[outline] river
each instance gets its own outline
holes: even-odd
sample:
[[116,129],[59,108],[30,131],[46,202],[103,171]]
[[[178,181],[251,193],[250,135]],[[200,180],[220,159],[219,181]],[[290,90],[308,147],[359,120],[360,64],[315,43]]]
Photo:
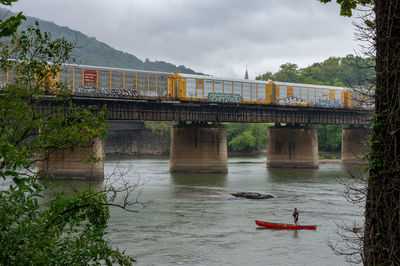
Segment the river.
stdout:
[[[105,165],[106,175],[110,175],[117,168],[131,170],[124,175],[127,181],[144,183],[139,200],[143,202],[149,201],[145,208],[137,206],[134,213],[112,207],[108,237],[113,245],[125,251],[137,260],[137,265],[336,265],[348,265],[344,257],[335,255],[326,244],[328,240],[334,241],[338,239],[336,222],[345,222],[349,224],[362,221],[362,210],[346,201],[343,196],[344,186],[341,182],[348,174],[340,164],[321,164],[319,170],[303,169],[266,169],[265,157],[229,157],[229,174],[169,174],[169,158],[144,158],[117,160],[106,160]],[[299,208],[299,224],[317,224],[317,231],[301,230],[284,230],[258,229],[254,222],[256,219],[274,222],[292,223],[291,215],[294,207]],[[230,193],[239,191],[254,191],[273,195],[275,199],[263,200],[252,200],[233,197]]]

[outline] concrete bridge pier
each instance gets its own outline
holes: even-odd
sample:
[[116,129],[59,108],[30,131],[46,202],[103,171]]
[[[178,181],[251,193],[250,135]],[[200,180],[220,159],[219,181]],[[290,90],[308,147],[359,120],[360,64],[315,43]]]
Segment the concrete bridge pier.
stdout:
[[[90,147],[84,147],[76,146],[66,149],[54,151],[54,152],[46,156],[47,159],[38,162],[38,168],[41,173],[39,177],[43,178],[47,175],[52,175],[56,179],[69,179],[92,180],[104,180],[104,145],[103,140],[95,139]],[[95,163],[85,161],[91,153],[96,157],[101,159]]]
[[341,160],[342,164],[367,164],[367,160],[364,157],[368,151],[368,147],[366,144],[369,138],[370,132],[369,128],[360,127],[358,128],[354,127],[342,128],[342,139]]
[[212,124],[194,122],[190,124],[182,123],[172,126],[171,131],[170,162],[170,172],[211,172],[228,173],[227,145],[226,136],[226,126],[218,124]]
[[292,126],[290,125],[283,127],[279,125],[272,126],[274,127],[269,127],[268,132],[267,159],[267,168],[319,168],[318,157],[318,139],[317,128],[313,126]]

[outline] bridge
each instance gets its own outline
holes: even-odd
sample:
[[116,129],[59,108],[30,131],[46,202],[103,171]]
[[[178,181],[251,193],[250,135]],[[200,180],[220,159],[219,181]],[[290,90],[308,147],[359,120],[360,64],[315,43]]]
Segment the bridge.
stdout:
[[[342,163],[359,162],[365,151],[364,143],[368,135],[368,128],[371,122],[371,97],[352,89],[329,86],[253,80],[224,78],[204,75],[195,75],[79,65],[67,64],[60,66],[56,75],[50,78],[49,84],[61,83],[66,86],[73,102],[78,106],[91,106],[106,107],[109,121],[177,121],[171,131],[170,162],[170,171],[181,172],[228,172],[226,130],[222,122],[253,123],[273,123],[268,132],[267,167],[295,167],[318,168],[318,138],[316,124],[342,124],[351,126],[343,129],[342,152]],[[91,148],[76,147],[52,153],[47,160],[40,162],[38,166],[43,174],[52,174],[56,177],[99,179],[104,178],[104,140],[95,139]],[[53,95],[46,95],[37,109],[45,115],[58,115],[53,112],[62,103],[55,101]],[[18,70],[11,68],[4,73],[0,73],[0,88],[18,78]],[[85,164],[82,159],[93,152],[101,159],[99,163]],[[47,88],[53,92],[58,88]],[[64,109],[69,107],[62,105]]]
[[[258,123],[283,123],[306,124],[340,124],[363,125],[367,126],[371,124],[372,114],[370,110],[315,107],[292,106],[253,104],[227,104],[202,102],[160,101],[138,100],[121,98],[87,97],[73,96],[72,101],[78,106],[97,106],[99,110],[106,105],[109,120],[161,121],[191,121],[214,122]],[[44,113],[50,113],[59,104],[50,97],[43,100],[40,107],[40,111]]]
[[[342,163],[360,163],[366,149],[364,145],[369,135],[368,127],[371,123],[372,115],[371,111],[366,110],[293,106],[241,104],[223,104],[199,102],[159,101],[150,101],[119,98],[73,96],[72,101],[79,106],[106,106],[109,120],[120,121],[175,121],[179,123],[171,128],[171,139],[170,170],[174,172],[228,172],[227,153],[226,129],[222,122],[254,123],[273,123],[277,125],[269,127],[267,155],[267,167],[318,168],[318,144],[316,124],[346,124],[351,126],[343,129],[342,150]],[[75,178],[102,179],[104,175],[104,140],[95,140],[92,148],[75,147],[70,150],[56,152],[46,161],[39,164],[40,171],[62,178]],[[44,113],[50,113],[59,103],[48,97],[43,100],[40,106],[40,111]],[[102,159],[99,163],[89,164],[82,163],[82,158],[90,152],[93,152]]]

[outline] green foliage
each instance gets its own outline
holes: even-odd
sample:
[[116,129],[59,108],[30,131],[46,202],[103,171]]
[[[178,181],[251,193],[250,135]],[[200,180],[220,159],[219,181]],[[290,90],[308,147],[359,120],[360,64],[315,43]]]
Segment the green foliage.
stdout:
[[[336,0],[336,1],[341,7],[340,15],[345,16],[351,17],[352,15],[352,10],[357,8],[357,5],[364,5],[362,6],[373,4],[374,2],[374,0]],[[321,2],[326,4],[327,3],[333,1],[331,0],[320,0]]]
[[[4,72],[18,73],[18,77],[10,84],[3,89],[3,94],[0,100],[0,115],[1,145],[7,153],[3,158],[1,166],[6,166],[13,162],[11,155],[17,156],[24,166],[29,166],[32,158],[38,158],[40,154],[45,154],[57,149],[61,149],[76,145],[86,146],[91,144],[92,140],[96,138],[103,138],[106,133],[105,121],[106,113],[100,110],[99,115],[95,116],[91,110],[79,108],[71,103],[63,85],[52,82],[55,77],[60,64],[67,59],[72,47],[67,41],[60,39],[52,41],[49,33],[43,33],[37,28],[32,27],[21,33],[18,39],[14,38],[3,46],[2,55],[0,59],[1,69]],[[57,103],[55,108],[59,116],[54,116],[49,112],[45,113],[37,111],[41,100],[46,93],[58,89],[58,95],[53,97],[53,102]],[[0,167],[0,176],[5,177],[8,170],[14,167]],[[18,41],[18,50],[10,56],[9,52],[15,45]],[[68,115],[63,107],[68,105]],[[52,62],[51,66],[46,62]]]
[[21,25],[22,21],[22,20],[26,19],[25,16],[22,15],[22,11],[15,16],[9,18],[3,21],[4,20],[0,20],[0,38],[9,36],[13,34],[17,31],[17,28]]
[[[18,37],[12,36],[3,42],[1,47],[0,64],[1,70],[16,74],[12,84],[4,84],[0,91],[0,175],[8,187],[3,187],[0,193],[0,265],[67,265],[108,264],[117,263],[123,265],[130,265],[134,259],[111,247],[109,241],[104,239],[108,221],[110,216],[108,207],[115,196],[115,192],[111,187],[107,194],[89,190],[66,196],[59,194],[48,202],[41,201],[47,182],[43,187],[36,182],[39,174],[32,164],[46,154],[75,145],[88,146],[96,138],[104,138],[106,131],[105,123],[106,113],[102,110],[90,110],[95,108],[82,108],[73,104],[64,85],[54,81],[60,65],[68,59],[73,46],[64,39],[53,40],[49,34],[40,32],[38,25],[30,27],[20,33]],[[39,110],[40,102],[51,99],[55,110]],[[57,95],[48,95],[49,92],[57,92]],[[95,159],[92,154],[87,159]]]
[[273,73],[269,71],[265,73],[256,77],[255,79],[258,80],[264,80],[266,81],[274,79]]
[[0,4],[1,4],[9,6],[13,3],[19,1],[17,0],[0,0]]
[[[6,37],[10,36],[15,33],[20,25],[21,25],[22,21],[26,19],[26,17],[22,15],[22,11],[14,16],[9,17],[3,21],[3,17],[1,17],[0,22],[0,38]],[[0,4],[10,6],[13,2],[17,2],[19,0],[0,0]]]
[[267,142],[268,136],[268,128],[267,124],[263,124],[255,123],[254,124],[250,124],[250,132],[255,138],[256,143],[255,144],[257,149],[266,149]]
[[277,80],[284,82],[298,82],[298,78],[299,74],[298,66],[295,64],[290,63],[286,63],[281,65],[279,71],[274,75],[274,79]]
[[166,121],[162,122],[154,121],[146,121],[145,123],[145,127],[151,129],[153,133],[154,133],[160,136],[170,136],[171,128],[171,127],[175,122]]
[[8,190],[0,191],[0,237],[1,241],[0,250],[0,264],[5,265],[85,265],[90,264],[99,265],[102,261],[109,265],[113,262],[123,265],[129,265],[133,260],[121,252],[111,248],[108,241],[104,239],[105,232],[109,215],[107,204],[110,200],[105,194],[90,190],[74,194],[68,197],[59,194],[45,206],[40,204],[43,188],[37,183],[36,176],[27,178],[17,178],[18,182],[9,186]]
[[228,123],[227,126],[227,137],[228,147],[232,150],[238,152],[250,152],[264,149],[266,148],[268,131],[267,124],[254,124],[232,123]]
[[318,146],[319,150],[324,151],[340,151],[341,147],[342,133],[342,125],[318,125]]
[[234,151],[239,151],[248,152],[253,150],[256,144],[256,140],[254,136],[248,131],[245,131],[240,134],[236,136],[230,141],[229,140],[229,145],[232,149]]

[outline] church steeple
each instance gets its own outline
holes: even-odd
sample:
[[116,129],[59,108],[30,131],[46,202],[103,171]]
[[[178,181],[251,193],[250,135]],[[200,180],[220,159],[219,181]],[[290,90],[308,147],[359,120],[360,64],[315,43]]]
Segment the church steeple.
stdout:
[[249,79],[248,75],[247,64],[246,67],[245,75],[244,79]]

